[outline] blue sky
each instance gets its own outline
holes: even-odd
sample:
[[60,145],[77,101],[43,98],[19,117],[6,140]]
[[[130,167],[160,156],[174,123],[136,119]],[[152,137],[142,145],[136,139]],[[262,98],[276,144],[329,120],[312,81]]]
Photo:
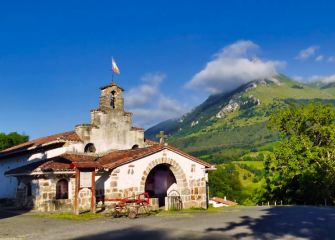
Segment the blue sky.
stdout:
[[[7,132],[16,131],[26,133],[33,138],[73,129],[75,124],[89,122],[89,111],[97,106],[100,86],[105,85],[111,81],[110,58],[114,55],[122,74],[116,78],[118,83],[126,89],[127,107],[135,113],[135,124],[146,127],[169,117],[175,117],[187,111],[202,101],[211,93],[233,88],[236,83],[248,81],[245,76],[263,76],[276,72],[281,72],[305,81],[320,79],[335,80],[335,19],[333,15],[335,4],[331,1],[165,1],[0,1],[0,67],[1,97],[0,131]],[[230,69],[239,70],[239,66],[245,69],[241,78],[241,72],[229,73]],[[253,66],[244,60],[257,57],[257,61]]]

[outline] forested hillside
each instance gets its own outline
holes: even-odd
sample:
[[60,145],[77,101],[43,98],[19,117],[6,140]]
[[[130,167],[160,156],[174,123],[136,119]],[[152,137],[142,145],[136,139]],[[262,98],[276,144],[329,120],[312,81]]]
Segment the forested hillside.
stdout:
[[331,103],[335,102],[335,86],[332,84],[325,85],[319,84],[304,84],[294,81],[283,75],[279,75],[275,79],[255,81],[242,86],[233,92],[221,94],[213,95],[192,111],[178,119],[168,120],[150,128],[146,132],[146,137],[152,139],[159,131],[163,130],[168,136],[168,143],[182,149],[187,152],[208,161],[212,163],[223,163],[229,161],[234,161],[245,158],[251,159],[252,158],[258,159],[258,154],[249,154],[255,152],[263,155],[273,150],[273,145],[279,139],[277,133],[268,129],[266,125],[269,116],[274,110],[282,108],[293,102],[298,103],[305,103],[313,100],[325,103]]

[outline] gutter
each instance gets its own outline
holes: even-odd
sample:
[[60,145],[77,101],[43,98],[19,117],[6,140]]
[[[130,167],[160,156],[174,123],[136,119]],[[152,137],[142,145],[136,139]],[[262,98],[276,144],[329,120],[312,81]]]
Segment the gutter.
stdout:
[[28,152],[44,147],[53,145],[59,143],[66,143],[66,141],[64,140],[62,140],[58,139],[60,140],[55,140],[50,142],[38,145],[34,145],[30,147],[23,149],[19,150],[21,149],[12,152],[4,153],[0,153],[0,159],[1,159],[14,155],[22,153]]

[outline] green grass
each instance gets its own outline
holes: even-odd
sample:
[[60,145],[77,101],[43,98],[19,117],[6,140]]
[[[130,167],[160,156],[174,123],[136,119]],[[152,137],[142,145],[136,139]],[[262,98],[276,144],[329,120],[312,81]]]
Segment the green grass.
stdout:
[[96,219],[106,217],[106,215],[98,213],[97,214],[89,213],[84,213],[77,215],[70,213],[33,213],[32,216],[41,217],[43,217],[55,219],[69,220],[80,221],[84,221]]
[[[84,213],[77,215],[75,215],[71,213],[31,213],[30,216],[41,217],[55,219],[63,220],[80,221],[86,221],[107,217],[111,217],[110,214],[103,214],[99,213],[95,214],[91,213]],[[228,208],[226,207],[215,208],[211,206],[208,209],[198,208],[182,209],[184,210],[176,211],[172,210],[168,211],[159,211],[157,214],[156,211],[153,215],[165,217],[191,217],[193,212],[194,213],[202,213],[200,212],[207,213],[214,213],[223,211],[224,210]]]
[[256,169],[263,170],[264,168],[264,162],[262,161],[234,161],[231,163],[238,164],[243,164],[251,167]]
[[239,207],[239,206],[224,207],[214,208],[214,207],[210,205],[208,209],[198,208],[193,208],[185,209],[177,211],[173,210],[167,211],[162,211],[157,214],[157,216],[170,217],[192,217],[192,214],[197,213],[216,213],[221,212],[228,209]]

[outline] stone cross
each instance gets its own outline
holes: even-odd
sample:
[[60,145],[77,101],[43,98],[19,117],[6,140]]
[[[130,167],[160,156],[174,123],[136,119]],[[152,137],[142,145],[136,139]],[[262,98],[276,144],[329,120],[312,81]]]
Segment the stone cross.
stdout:
[[160,144],[164,144],[165,140],[167,137],[167,135],[164,135],[164,131],[160,131],[160,133],[156,135],[157,136],[155,137],[160,139]]

